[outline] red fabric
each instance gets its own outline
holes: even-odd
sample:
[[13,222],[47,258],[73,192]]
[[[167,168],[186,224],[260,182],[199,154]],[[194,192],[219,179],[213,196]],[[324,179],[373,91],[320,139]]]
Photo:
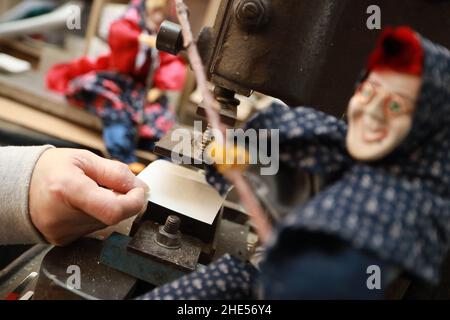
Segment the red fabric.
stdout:
[[9,293],[5,299],[6,300],[8,301],[19,300],[19,296],[20,297],[18,293],[12,292],[14,293]]
[[111,68],[121,73],[129,74],[133,74],[135,70],[135,59],[139,50],[139,45],[138,38],[141,33],[140,27],[136,24],[130,21],[122,19],[112,23],[109,32],[108,42],[111,50],[110,61],[110,68]]
[[400,27],[396,28],[388,27],[382,34],[379,39],[376,48],[369,59],[368,68],[369,71],[387,69],[395,71],[419,76],[422,75],[423,70],[424,52],[417,35],[413,30],[408,27]]
[[181,58],[164,52],[160,52],[160,67],[156,71],[154,77],[154,87],[155,87],[161,90],[181,90],[185,82],[186,74],[186,69],[185,62]]
[[[68,63],[57,64],[51,68],[47,74],[46,81],[47,87],[52,90],[63,94],[67,93],[68,85],[70,81],[77,77],[93,71],[114,71],[133,76],[136,80],[144,82],[149,72],[150,61],[147,61],[140,70],[135,70],[135,62],[139,49],[139,45],[138,38],[141,33],[141,29],[135,20],[137,16],[131,11],[123,18],[111,24],[109,35],[109,42],[111,53],[94,60],[84,57]],[[186,73],[185,63],[182,58],[170,55],[160,51],[160,67],[155,71],[154,87],[163,90],[181,90],[184,84]]]
[[94,61],[85,57],[81,58],[69,63],[65,63],[57,64],[52,67],[47,74],[46,81],[47,87],[52,90],[61,93],[65,93],[68,87],[70,81],[78,76],[86,74],[92,71],[106,69],[109,63],[109,58],[104,56]]

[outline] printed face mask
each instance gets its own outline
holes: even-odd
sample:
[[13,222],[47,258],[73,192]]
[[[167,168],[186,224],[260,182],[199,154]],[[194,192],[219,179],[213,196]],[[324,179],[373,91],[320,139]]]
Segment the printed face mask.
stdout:
[[416,101],[420,91],[421,83],[421,78],[414,75],[404,74],[392,71],[384,70],[371,72],[369,76],[360,86],[350,101],[348,109],[348,119],[349,123],[346,143],[349,154],[354,158],[361,161],[375,161],[381,159],[389,154],[404,141],[412,127]]

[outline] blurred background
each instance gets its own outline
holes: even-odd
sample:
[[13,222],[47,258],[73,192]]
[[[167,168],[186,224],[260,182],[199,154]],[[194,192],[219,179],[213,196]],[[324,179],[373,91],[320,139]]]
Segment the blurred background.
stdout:
[[[101,134],[102,124],[97,116],[81,108],[72,106],[64,96],[48,89],[45,80],[47,72],[54,65],[63,62],[68,62],[81,57],[94,59],[108,52],[108,33],[111,23],[122,17],[130,1],[124,0],[86,0],[82,1],[34,0],[1,0],[0,5],[0,144],[24,145],[50,143],[59,146],[82,147],[107,156],[107,152]],[[191,123],[195,116],[196,104],[200,102],[200,96],[195,92],[196,86],[192,71],[187,66],[187,76],[182,91],[168,92],[171,105],[174,107],[177,123]],[[187,0],[191,13],[191,21],[196,35],[203,26],[212,25],[221,0]],[[250,99],[240,97],[243,101],[239,109],[239,119],[244,120],[258,107],[267,105],[267,101],[257,94]],[[146,163],[155,159],[151,150],[137,150],[139,161]],[[76,28],[76,20],[73,20],[73,6],[80,7],[80,29]],[[74,29],[68,29],[67,20],[74,22]]]
[[[61,63],[71,64],[78,59],[84,61],[94,61],[110,51],[108,40],[111,23],[123,18],[131,3],[127,0],[84,0],[70,1],[48,0],[1,0],[0,5],[0,145],[35,145],[50,144],[60,147],[83,148],[102,156],[112,158],[103,136],[103,120],[85,106],[74,105],[63,92],[57,92],[49,87],[47,79],[50,70]],[[192,125],[192,121],[196,118],[196,109],[202,98],[196,90],[195,80],[190,68],[186,65],[186,77],[180,90],[167,90],[163,93],[169,99],[170,111],[174,114],[176,123]],[[185,0],[191,11],[190,19],[196,35],[203,26],[212,26],[221,0]],[[238,118],[242,122],[257,110],[270,105],[271,99],[257,93],[250,98],[238,97],[241,101]],[[153,144],[137,144],[138,148],[134,152],[139,164],[137,172],[159,157],[153,153]],[[0,269],[1,269],[29,246],[7,246],[0,249]],[[173,9],[166,18],[175,20]],[[159,0],[150,0],[148,5],[158,4]]]

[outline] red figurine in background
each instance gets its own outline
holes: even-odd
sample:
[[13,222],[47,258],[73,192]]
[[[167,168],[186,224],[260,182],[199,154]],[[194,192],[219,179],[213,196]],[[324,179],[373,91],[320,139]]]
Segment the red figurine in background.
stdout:
[[162,52],[158,52],[155,48],[157,31],[160,25],[170,14],[174,4],[167,0],[133,0],[123,16],[111,24],[108,37],[110,52],[94,60],[84,57],[69,63],[59,64],[51,68],[46,79],[48,88],[64,94],[71,103],[86,109],[100,117],[103,124],[103,137],[111,157],[131,165],[132,169],[136,168],[136,158],[135,154],[136,142],[138,138],[144,148],[151,149],[153,143],[165,134],[175,122],[175,117],[168,104],[168,99],[164,92],[168,90],[181,90],[184,84],[186,72],[185,63],[182,58]]

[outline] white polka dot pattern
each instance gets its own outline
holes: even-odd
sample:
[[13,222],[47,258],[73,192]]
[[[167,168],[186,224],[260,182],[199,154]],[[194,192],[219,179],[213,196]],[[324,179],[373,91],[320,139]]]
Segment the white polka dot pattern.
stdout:
[[[301,107],[292,109],[275,104],[265,111],[257,115],[247,124],[248,128],[280,129],[280,160],[290,166],[316,174],[340,174],[341,178],[320,193],[306,204],[294,210],[291,215],[278,229],[278,233],[294,232],[301,230],[319,231],[336,235],[352,243],[355,247],[369,250],[386,261],[400,266],[421,278],[435,283],[439,280],[442,261],[449,249],[450,231],[450,52],[422,37],[421,42],[425,52],[423,82],[414,117],[413,127],[408,137],[391,155],[376,163],[366,164],[352,160],[345,149],[346,124],[342,121],[310,108]],[[208,181],[222,193],[230,187],[212,168],[208,168]]]
[[249,264],[243,262],[227,254],[215,262],[197,272],[194,272],[170,283],[162,286],[136,299],[139,300],[234,300],[251,299],[253,296],[253,285],[255,277],[257,271]]

